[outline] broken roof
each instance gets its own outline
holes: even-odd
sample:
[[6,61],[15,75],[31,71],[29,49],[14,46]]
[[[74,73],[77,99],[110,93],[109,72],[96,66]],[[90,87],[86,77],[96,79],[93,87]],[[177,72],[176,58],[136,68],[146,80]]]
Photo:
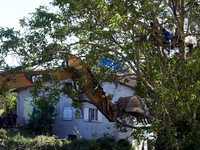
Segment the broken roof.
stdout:
[[131,88],[135,88],[137,84],[136,81],[136,76],[135,75],[125,76],[123,75],[125,74],[116,74],[120,77],[119,78],[118,82],[123,85],[127,86]]

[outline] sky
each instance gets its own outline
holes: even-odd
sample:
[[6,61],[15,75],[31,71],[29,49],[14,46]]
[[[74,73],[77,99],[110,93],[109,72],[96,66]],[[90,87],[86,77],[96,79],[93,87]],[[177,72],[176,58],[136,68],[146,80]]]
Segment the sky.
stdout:
[[15,30],[18,30],[19,28],[19,20],[22,19],[23,19],[23,17],[28,15],[30,13],[35,11],[35,8],[37,8],[41,5],[49,5],[49,2],[53,1],[51,0],[0,0],[0,27],[4,27],[4,28],[8,27],[10,28],[14,27]]
[[[34,12],[36,8],[37,8],[41,5],[45,5],[48,6],[51,1],[54,1],[52,0],[0,0],[0,27],[7,28],[5,27],[12,28],[14,27],[14,30],[18,30],[20,29],[19,20],[22,19],[28,15],[30,13]],[[18,61],[17,58],[16,58],[12,56],[8,56],[6,60],[10,67],[11,66],[18,66],[19,59]]]

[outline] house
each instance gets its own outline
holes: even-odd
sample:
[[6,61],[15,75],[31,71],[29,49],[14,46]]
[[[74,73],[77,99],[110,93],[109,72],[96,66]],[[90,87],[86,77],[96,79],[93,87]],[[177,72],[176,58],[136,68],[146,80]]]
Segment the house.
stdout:
[[[107,120],[96,107],[90,104],[86,103],[83,104],[82,110],[79,110],[81,115],[77,119],[75,115],[76,111],[71,105],[72,100],[61,94],[60,99],[60,103],[59,101],[56,107],[58,112],[57,121],[53,128],[53,134],[58,136],[60,138],[74,139],[79,138],[79,136],[89,139],[95,136],[99,137],[107,133],[110,135],[115,136],[117,140],[123,138],[125,138],[131,134],[131,129],[125,133],[120,132],[114,127],[114,123]],[[26,124],[30,121],[30,117],[33,111],[33,106],[31,103],[32,98],[30,92],[31,87],[18,90],[17,115],[18,113],[18,126],[22,126]],[[104,83],[102,86],[107,95],[112,94],[114,95],[113,102],[118,100],[119,97],[124,96],[132,96],[134,93],[134,88],[136,84],[136,80],[135,77],[129,77],[130,83],[125,83],[121,80],[116,88],[114,84],[108,83]],[[133,139],[128,139],[131,141]]]

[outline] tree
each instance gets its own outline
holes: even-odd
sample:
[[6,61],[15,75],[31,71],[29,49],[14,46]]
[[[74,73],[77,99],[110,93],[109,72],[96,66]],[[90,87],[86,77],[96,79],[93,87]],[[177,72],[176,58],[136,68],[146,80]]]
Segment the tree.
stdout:
[[16,111],[17,97],[16,97],[17,95],[18,94],[11,91],[7,92],[9,93],[5,93],[5,95],[0,95],[0,97],[1,109],[5,109],[3,110],[8,113],[10,110],[15,111]]
[[[13,52],[20,55],[22,59],[22,66],[30,66],[36,63],[40,66],[43,65],[44,68],[51,70],[52,66],[58,66],[57,70],[62,67],[57,60],[63,60],[66,54],[73,53],[83,58],[84,62],[94,71],[99,82],[111,82],[116,80],[116,73],[118,68],[113,69],[103,66],[98,66],[100,58],[109,58],[112,60],[118,60],[119,64],[118,66],[122,66],[126,76],[132,74],[136,74],[137,78],[137,83],[136,94],[144,99],[151,113],[153,119],[152,128],[149,132],[153,131],[157,139],[155,144],[157,149],[185,149],[190,146],[199,147],[199,143],[193,143],[199,140],[199,106],[200,102],[199,95],[199,70],[198,68],[200,56],[199,45],[199,17],[200,6],[198,1],[194,0],[153,0],[149,1],[143,0],[123,0],[119,1],[111,0],[86,1],[78,0],[74,1],[70,0],[54,0],[52,4],[56,9],[52,11],[46,7],[42,6],[28,17],[20,20],[21,25],[26,31],[24,35],[10,29],[1,29],[1,53],[2,57],[6,56],[8,53]],[[163,46],[161,30],[164,27],[171,31],[176,28],[176,35],[173,42],[174,50],[180,54],[180,58],[174,53],[169,56],[163,55],[162,50]],[[191,35],[197,39],[197,45],[192,53],[192,57],[186,57],[188,50],[184,38]],[[155,33],[155,29],[150,26],[151,21],[160,28],[158,38]],[[122,120],[132,123],[132,119],[126,119],[122,118]],[[141,130],[137,130],[137,137],[140,138]],[[0,66],[5,66],[3,60],[2,58]],[[74,100],[76,100],[76,94],[73,94]],[[40,65],[38,62],[47,62]],[[155,41],[148,38],[153,37]]]
[[43,134],[48,135],[52,133],[52,127],[54,123],[55,125],[57,113],[56,111],[55,104],[52,100],[52,97],[48,97],[48,96],[43,95],[39,97],[38,97],[36,101],[34,101],[34,105],[35,105],[33,112],[31,116],[31,120],[29,125],[33,131],[34,130],[36,133],[37,134]]

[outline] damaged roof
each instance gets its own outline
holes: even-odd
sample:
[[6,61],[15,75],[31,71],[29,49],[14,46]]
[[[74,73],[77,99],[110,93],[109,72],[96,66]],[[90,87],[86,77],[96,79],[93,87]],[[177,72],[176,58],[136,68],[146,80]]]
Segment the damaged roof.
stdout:
[[124,74],[118,74],[119,78],[118,82],[123,85],[127,86],[131,88],[135,88],[137,84],[136,81],[136,76],[134,75],[128,76],[124,76]]

